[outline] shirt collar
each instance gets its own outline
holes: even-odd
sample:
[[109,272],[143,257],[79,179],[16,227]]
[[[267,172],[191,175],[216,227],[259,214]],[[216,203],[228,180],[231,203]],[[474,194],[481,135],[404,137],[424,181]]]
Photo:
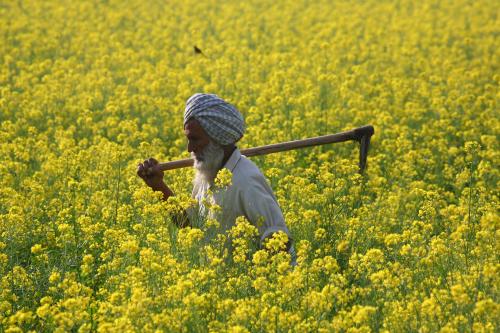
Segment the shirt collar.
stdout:
[[233,172],[234,169],[242,156],[238,148],[236,147],[227,161],[223,167]]

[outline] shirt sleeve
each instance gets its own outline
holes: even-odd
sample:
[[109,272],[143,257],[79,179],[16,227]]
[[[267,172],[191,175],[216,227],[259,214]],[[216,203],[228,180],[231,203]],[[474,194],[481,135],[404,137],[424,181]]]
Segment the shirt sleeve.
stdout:
[[282,231],[286,233],[291,240],[290,233],[285,223],[282,212],[270,187],[262,175],[255,175],[250,177],[248,184],[241,190],[239,197],[239,201],[246,218],[255,226],[258,228],[261,242],[275,232]]

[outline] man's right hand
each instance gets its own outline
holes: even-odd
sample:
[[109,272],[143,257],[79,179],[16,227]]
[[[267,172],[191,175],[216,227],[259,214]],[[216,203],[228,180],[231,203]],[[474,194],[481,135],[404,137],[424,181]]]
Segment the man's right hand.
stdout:
[[154,190],[160,190],[165,187],[163,180],[164,172],[160,170],[158,166],[159,162],[151,157],[142,163],[138,163],[137,175],[144,180],[146,184]]
[[[159,191],[163,193],[163,200],[167,200],[169,197],[175,195],[171,190],[163,181],[164,172],[159,169],[159,164],[157,160],[151,157],[143,162],[138,164],[137,175],[143,179],[147,185],[155,191]],[[180,227],[183,227],[189,225],[189,221],[186,212],[182,212],[181,217],[175,216],[173,218],[174,223]]]

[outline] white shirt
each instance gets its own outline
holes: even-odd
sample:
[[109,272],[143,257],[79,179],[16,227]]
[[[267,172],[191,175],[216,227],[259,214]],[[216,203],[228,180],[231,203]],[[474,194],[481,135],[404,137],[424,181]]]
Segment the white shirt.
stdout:
[[[291,240],[292,238],[290,233],[285,223],[283,215],[276,198],[271,188],[257,166],[247,158],[236,148],[224,166],[227,169],[232,172],[232,183],[226,190],[217,192],[212,195],[212,201],[222,208],[221,216],[217,219],[221,225],[221,231],[224,232],[230,229],[235,223],[237,216],[244,216],[253,225],[258,229],[261,242],[275,232],[282,231],[286,233]],[[197,199],[200,206],[200,213],[204,214],[204,207],[202,203],[205,193],[198,188],[193,188],[192,197]],[[294,256],[293,246],[290,250],[293,262]]]

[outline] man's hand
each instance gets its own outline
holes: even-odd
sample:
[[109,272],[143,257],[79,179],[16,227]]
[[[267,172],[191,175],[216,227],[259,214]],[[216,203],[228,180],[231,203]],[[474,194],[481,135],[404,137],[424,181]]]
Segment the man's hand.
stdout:
[[[143,162],[138,164],[137,173],[138,176],[143,179],[145,183],[155,191],[159,191],[163,193],[163,200],[167,200],[169,197],[174,195],[170,188],[165,184],[163,180],[164,172],[160,170],[158,164],[159,164],[157,160],[151,157]],[[186,212],[182,212],[181,216],[174,216],[173,219],[174,223],[180,227],[183,227],[189,225],[189,221]]]
[[144,180],[146,184],[154,190],[160,190],[160,191],[166,187],[165,183],[163,181],[164,172],[160,170],[158,166],[159,162],[154,158],[150,157],[150,158],[146,160],[142,163],[139,163],[137,170],[137,175]]

